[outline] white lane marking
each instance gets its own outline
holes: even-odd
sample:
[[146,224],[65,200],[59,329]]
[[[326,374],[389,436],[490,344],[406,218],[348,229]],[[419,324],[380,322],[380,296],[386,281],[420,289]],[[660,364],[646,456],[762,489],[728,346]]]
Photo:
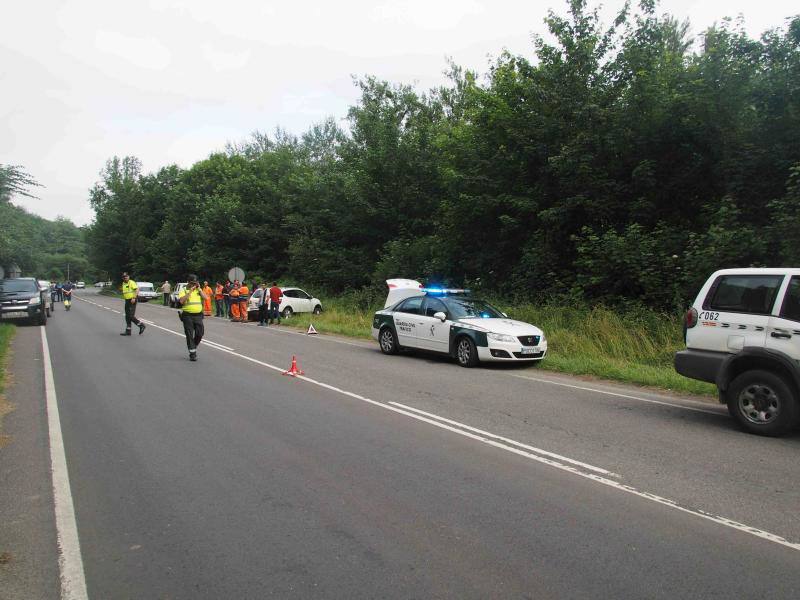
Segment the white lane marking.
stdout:
[[[313,337],[322,341],[362,348],[368,347],[366,343],[358,343],[350,342],[332,337],[330,337],[326,334],[320,334],[316,336],[307,336],[305,332],[273,327],[268,327],[264,329],[273,333],[277,333],[289,335],[296,335],[306,337]],[[171,311],[175,309],[161,305],[150,305],[149,308],[167,309]],[[208,341],[212,344],[215,344],[229,350],[234,349],[215,342],[211,342],[204,338],[204,342]],[[105,308],[103,305],[87,300],[83,300],[97,306]],[[144,319],[140,319],[149,325],[153,322]],[[255,322],[249,322],[245,325],[255,325]],[[123,314],[117,310],[118,314]],[[211,317],[215,319],[219,317]],[[227,319],[222,320],[227,321]]]
[[629,399],[647,403],[662,405],[691,411],[698,412],[720,416],[728,416],[722,412],[693,407],[635,396],[594,388],[558,382],[546,379],[514,374],[507,374],[512,377],[574,389],[586,391]]
[[202,342],[218,348],[226,350],[233,351],[234,349],[212,341],[205,338],[203,338]]
[[88,600],[88,595],[86,585],[76,521],[63,442],[57,399],[48,343],[45,328],[41,327],[44,369],[46,403],[49,433],[52,476],[61,586],[61,600]]
[[584,469],[596,472],[611,477],[619,477],[619,475],[601,468],[532,446],[525,444],[521,442],[491,433],[447,418],[396,402],[390,401],[388,404],[432,418],[473,432],[486,437],[493,438],[502,442],[523,448],[532,452],[575,465]]
[[[376,401],[368,398],[316,380],[306,376],[299,376],[295,378],[329,390],[408,417],[497,448],[532,460],[615,489],[712,522],[800,552],[800,543],[792,542],[781,536],[705,511],[683,506],[673,500],[647,492],[641,491],[633,487],[594,473],[586,472],[574,466],[497,441],[501,437],[492,435],[495,439],[476,434],[461,428],[457,428],[447,424],[448,419],[435,415],[431,418],[386,403]],[[236,352],[211,345],[210,347],[272,370],[283,373],[284,369]],[[153,326],[180,337],[184,335],[158,325]],[[587,388],[578,388],[593,391],[603,391]],[[614,395],[622,395],[609,392],[605,392]]]
[[[145,319],[139,319],[148,326],[152,326],[175,334],[183,336],[180,332],[176,332],[162,327],[158,325],[152,321]],[[202,342],[209,345],[221,348],[227,350],[233,350],[235,349],[226,346],[214,341],[208,339],[204,337]]]
[[319,334],[315,336],[309,336],[303,331],[297,331],[293,330],[272,328],[271,326],[265,328],[266,331],[270,331],[274,333],[278,333],[292,335],[297,335],[310,338],[315,338],[318,340],[352,346],[362,348],[367,347],[366,344],[360,344],[329,337],[325,334]]

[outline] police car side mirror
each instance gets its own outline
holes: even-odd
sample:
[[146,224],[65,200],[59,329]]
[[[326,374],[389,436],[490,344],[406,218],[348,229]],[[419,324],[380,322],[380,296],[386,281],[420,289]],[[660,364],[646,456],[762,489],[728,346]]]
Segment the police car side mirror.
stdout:
[[447,317],[445,312],[435,312],[433,316],[443,322],[445,321]]
[[501,313],[504,318],[508,318],[508,317],[507,313],[503,312]]

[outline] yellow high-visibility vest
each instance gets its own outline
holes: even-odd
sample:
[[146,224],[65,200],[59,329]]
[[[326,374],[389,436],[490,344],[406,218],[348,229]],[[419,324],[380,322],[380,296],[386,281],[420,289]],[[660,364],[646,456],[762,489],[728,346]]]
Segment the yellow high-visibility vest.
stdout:
[[[202,313],[203,309],[202,302],[202,297],[197,289],[193,289],[189,294],[189,299],[182,306],[182,310],[187,313],[192,314]],[[179,299],[187,295],[186,289],[184,287],[179,294]]]
[[123,298],[127,300],[131,299],[136,298],[138,291],[138,287],[135,281],[129,279],[129,282],[122,282],[122,290]]

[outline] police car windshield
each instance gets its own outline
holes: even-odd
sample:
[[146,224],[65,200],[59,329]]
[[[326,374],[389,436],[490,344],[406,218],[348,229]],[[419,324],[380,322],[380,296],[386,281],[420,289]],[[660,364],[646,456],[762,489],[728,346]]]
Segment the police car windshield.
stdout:
[[453,319],[466,318],[503,318],[502,313],[491,305],[484,301],[470,298],[451,297],[446,299],[447,305]]

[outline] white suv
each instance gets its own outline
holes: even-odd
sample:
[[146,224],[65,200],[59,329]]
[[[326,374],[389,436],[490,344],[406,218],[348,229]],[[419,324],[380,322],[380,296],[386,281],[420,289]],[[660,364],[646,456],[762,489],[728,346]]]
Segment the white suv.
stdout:
[[141,282],[137,282],[138,289],[137,296],[137,300],[144,302],[155,299],[161,296],[161,294],[155,291],[153,283],[149,282]]
[[686,316],[685,325],[686,350],[676,353],[675,368],[681,375],[717,384],[721,402],[727,404],[730,413],[745,430],[762,435],[780,435],[794,427],[800,418],[800,268],[743,268],[717,271],[707,280]]

